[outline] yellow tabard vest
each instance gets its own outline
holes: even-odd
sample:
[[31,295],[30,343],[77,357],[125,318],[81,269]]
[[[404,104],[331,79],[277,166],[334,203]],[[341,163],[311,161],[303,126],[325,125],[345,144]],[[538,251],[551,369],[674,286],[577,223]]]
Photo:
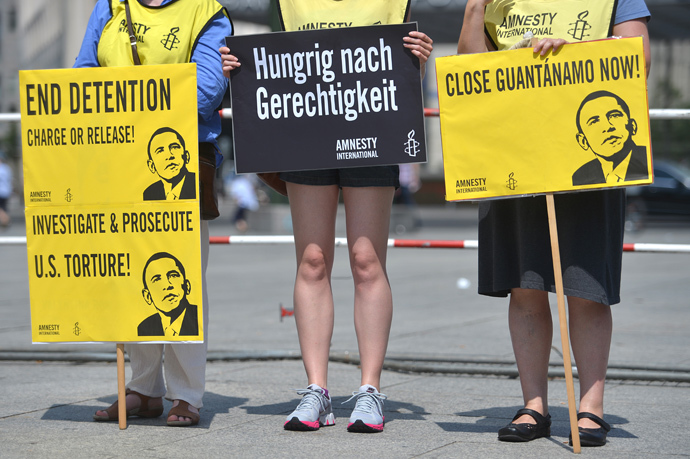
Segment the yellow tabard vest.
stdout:
[[[141,4],[136,0],[129,0],[133,29],[137,39],[138,54],[143,65],[185,63],[190,61],[193,49],[199,36],[207,24],[220,14],[228,15],[224,7],[214,0],[180,0],[158,7],[149,7]],[[133,61],[124,3],[119,0],[111,0],[112,17],[103,30],[98,47],[98,60],[102,67],[122,66],[133,65]]]
[[411,0],[277,0],[282,29],[288,31],[348,27],[366,26],[378,24],[401,24],[407,19]]
[[569,42],[575,42],[606,38],[612,34],[617,0],[495,0],[487,6],[485,12],[485,29],[497,50],[505,49],[520,41],[526,32],[531,31],[536,38],[562,38]]

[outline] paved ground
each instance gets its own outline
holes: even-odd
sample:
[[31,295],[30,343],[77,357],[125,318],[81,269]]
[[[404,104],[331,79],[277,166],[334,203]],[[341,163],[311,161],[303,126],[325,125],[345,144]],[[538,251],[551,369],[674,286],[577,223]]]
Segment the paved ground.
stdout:
[[[281,318],[279,304],[290,309],[295,256],[292,245],[213,245],[208,274],[211,303],[210,349],[206,393],[200,427],[185,429],[164,427],[164,417],[153,420],[130,419],[128,429],[91,421],[92,413],[116,399],[116,374],[113,345],[31,345],[26,247],[0,245],[0,440],[1,458],[164,457],[187,455],[203,457],[373,457],[392,458],[425,457],[569,457],[567,397],[562,372],[561,344],[557,326],[552,356],[554,378],[550,381],[550,405],[554,423],[552,437],[521,445],[497,442],[496,433],[522,405],[507,327],[506,301],[476,295],[476,249],[390,249],[388,266],[396,310],[381,391],[388,395],[386,431],[375,435],[348,434],[345,428],[352,405],[340,405],[359,384],[355,336],[352,324],[352,285],[345,249],[337,249],[333,278],[336,313],[329,386],[335,402],[336,426],[311,433],[283,432],[282,421],[299,400],[293,389],[306,385],[292,316]],[[690,254],[625,253],[622,303],[614,308],[614,332],[606,397],[606,418],[614,427],[604,448],[583,449],[582,455],[610,458],[690,457],[690,439],[684,428],[690,424],[690,267]],[[399,214],[393,223],[404,233],[393,238],[436,239],[476,239],[476,211],[471,205],[452,205],[421,209],[422,227],[413,232],[409,217]],[[690,243],[690,224],[649,225],[645,231],[626,236],[627,242]],[[255,213],[250,234],[290,234],[289,217],[284,207],[274,205],[270,212]],[[212,222],[211,235],[238,234],[228,222],[229,208],[222,219]],[[15,224],[0,237],[24,235],[23,222],[15,217]],[[342,218],[337,231],[342,235]]]

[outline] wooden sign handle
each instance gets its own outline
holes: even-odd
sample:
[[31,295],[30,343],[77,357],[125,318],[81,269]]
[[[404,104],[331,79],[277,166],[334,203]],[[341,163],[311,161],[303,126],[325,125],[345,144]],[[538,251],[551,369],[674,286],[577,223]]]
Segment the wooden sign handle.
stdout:
[[123,430],[127,428],[126,401],[125,378],[125,367],[124,348],[124,344],[118,343],[116,348],[117,354],[117,371],[118,393],[118,417],[120,430]]
[[577,412],[575,399],[569,338],[562,275],[555,209],[553,193],[548,193],[546,196],[550,235],[556,292],[557,296],[558,312],[564,364],[567,392],[569,415],[573,448],[573,453],[580,453],[580,444],[579,431],[577,423]]

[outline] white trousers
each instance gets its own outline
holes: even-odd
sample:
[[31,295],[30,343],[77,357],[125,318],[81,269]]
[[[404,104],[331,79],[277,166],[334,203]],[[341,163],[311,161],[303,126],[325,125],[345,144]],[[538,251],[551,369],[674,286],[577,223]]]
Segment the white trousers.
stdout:
[[125,349],[130,359],[130,364],[132,371],[132,379],[126,388],[151,397],[164,397],[169,400],[183,400],[195,407],[199,408],[203,407],[202,400],[205,389],[205,374],[208,343],[208,324],[209,310],[208,297],[206,289],[206,271],[208,263],[209,249],[209,237],[208,222],[201,221],[200,229],[201,237],[202,278],[203,290],[203,324],[204,338],[203,343],[153,344],[126,344]]

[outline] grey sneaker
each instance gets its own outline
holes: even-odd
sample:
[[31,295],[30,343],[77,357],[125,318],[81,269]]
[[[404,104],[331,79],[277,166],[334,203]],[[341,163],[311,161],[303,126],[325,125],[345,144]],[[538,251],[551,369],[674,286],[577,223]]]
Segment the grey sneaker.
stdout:
[[332,410],[332,405],[330,396],[327,390],[315,384],[311,384],[305,389],[300,389],[296,392],[303,397],[296,409],[287,417],[283,429],[295,431],[314,431],[323,426],[331,426],[335,424],[335,419]]
[[383,412],[383,406],[386,395],[379,393],[375,387],[370,385],[364,385],[360,387],[358,392],[353,392],[352,397],[342,403],[346,403],[355,398],[357,399],[355,407],[351,415],[347,429],[349,432],[370,433],[382,432],[384,427],[385,419]]

